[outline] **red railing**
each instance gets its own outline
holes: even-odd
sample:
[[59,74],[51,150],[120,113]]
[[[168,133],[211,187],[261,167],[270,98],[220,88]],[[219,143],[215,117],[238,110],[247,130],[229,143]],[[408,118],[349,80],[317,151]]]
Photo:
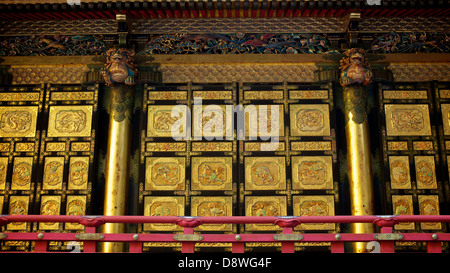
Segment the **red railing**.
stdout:
[[[294,253],[294,242],[330,242],[332,253],[344,253],[344,242],[374,242],[380,246],[380,253],[395,253],[394,242],[426,242],[428,253],[442,253],[442,242],[450,242],[450,233],[409,233],[393,232],[394,224],[409,222],[450,222],[450,215],[409,215],[387,216],[312,216],[290,217],[261,217],[239,216],[209,217],[148,216],[75,216],[53,215],[2,215],[0,219],[0,227],[12,222],[45,222],[78,223],[86,227],[84,233],[34,232],[8,232],[0,233],[0,241],[35,241],[34,252],[47,252],[48,241],[74,241],[83,242],[83,252],[97,252],[97,242],[129,242],[129,252],[138,253],[143,252],[143,242],[182,242],[182,253],[193,253],[196,242],[209,243],[232,243],[232,253],[244,253],[245,243],[281,243],[281,252],[286,253]],[[293,228],[303,223],[371,223],[381,228],[379,233],[358,234],[350,233],[294,233]],[[126,223],[137,224],[150,223],[173,224],[183,227],[183,234],[168,233],[164,234],[159,233],[147,234],[124,233],[116,234],[97,233],[97,228],[106,223]],[[282,233],[248,234],[200,234],[194,233],[194,228],[204,224],[269,224],[276,225],[282,228]]]

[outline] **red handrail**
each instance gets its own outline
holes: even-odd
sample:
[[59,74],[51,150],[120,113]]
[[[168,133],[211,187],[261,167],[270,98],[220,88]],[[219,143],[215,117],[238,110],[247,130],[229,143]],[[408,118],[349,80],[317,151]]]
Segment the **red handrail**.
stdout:
[[[130,242],[130,252],[142,252],[142,246],[144,242],[182,242],[182,252],[194,252],[196,241],[211,243],[213,242],[232,243],[232,252],[244,252],[245,243],[252,242],[281,242],[282,252],[294,252],[294,242],[331,242],[331,252],[344,252],[344,242],[369,242],[373,241],[379,244],[381,252],[395,252],[394,241],[419,241],[427,243],[427,252],[442,252],[441,242],[450,241],[450,233],[393,233],[393,225],[405,222],[450,222],[450,215],[398,215],[376,216],[292,216],[282,217],[268,216],[262,217],[244,216],[198,217],[166,216],[78,216],[56,215],[0,215],[0,227],[12,222],[44,222],[79,223],[86,227],[85,233],[97,233],[96,228],[106,223],[153,223],[176,224],[184,228],[184,235],[193,234],[194,228],[203,224],[269,224],[276,225],[282,228],[282,236],[275,236],[277,233],[265,234],[198,234],[199,236],[184,237],[176,236],[172,233],[132,234],[128,233],[112,234],[104,234],[100,237],[75,237],[75,233],[47,232],[8,232],[0,233],[0,240],[19,241],[35,241],[35,252],[47,252],[47,241],[84,241],[84,252],[96,252],[96,242],[114,241],[119,242]],[[358,234],[348,233],[335,234],[327,233],[293,233],[293,228],[303,223],[372,223],[381,228],[381,233]]]

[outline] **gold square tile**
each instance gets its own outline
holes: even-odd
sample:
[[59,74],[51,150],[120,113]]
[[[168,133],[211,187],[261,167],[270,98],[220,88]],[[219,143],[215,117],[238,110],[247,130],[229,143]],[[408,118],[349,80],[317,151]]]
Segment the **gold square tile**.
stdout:
[[[144,196],[144,216],[184,216],[185,197],[177,196]],[[150,223],[144,224],[143,231],[179,231],[183,229],[175,224],[155,224]]]
[[[86,211],[86,196],[80,195],[69,195],[68,197],[67,195],[66,206],[66,215],[85,215]],[[70,230],[80,230],[84,229],[84,226],[80,224],[70,223],[66,223],[65,225],[65,229]]]
[[63,178],[64,168],[64,157],[45,157],[44,167],[43,182],[43,189],[46,190],[62,189]]
[[[439,204],[439,200],[437,195],[419,195],[418,198],[420,215],[439,215],[440,213]],[[426,230],[435,230],[442,229],[442,226],[440,222],[422,222],[421,224],[420,222],[421,228],[421,229]]]
[[[41,197],[40,215],[59,215],[60,213],[61,201],[61,196],[51,196],[45,195]],[[39,229],[46,230],[58,230],[59,228],[59,223],[55,222],[56,223],[50,223],[43,222],[39,223]]]
[[[231,216],[233,215],[232,211],[233,203],[231,196],[192,196],[191,199],[191,216]],[[198,227],[197,230],[202,231],[232,231],[232,224],[205,224]]]
[[92,105],[71,105],[69,106],[50,106],[49,115],[48,129],[47,134],[48,137],[87,137],[91,136],[92,117],[93,107]]
[[146,157],[145,190],[185,190],[185,157]]
[[[303,196],[293,196],[293,212],[295,216],[335,216],[334,209],[334,196],[328,195],[307,195]],[[335,229],[335,224],[331,223],[313,223],[308,224],[301,224],[294,229],[301,230],[331,230]]]
[[[29,197],[27,196],[11,196],[9,202],[10,202],[9,207],[9,215],[26,215],[28,214],[29,204]],[[12,222],[8,224],[7,225],[7,230],[26,230],[27,224],[26,222]]]
[[[250,137],[250,140],[257,137],[277,137],[284,136],[284,105],[245,105],[244,109],[245,121],[245,136]],[[238,114],[238,118],[241,118]]]
[[332,156],[293,156],[291,166],[292,164],[292,183],[293,189],[307,190],[326,189],[333,189],[333,181],[332,160]]
[[[8,157],[0,157],[0,190],[5,190],[6,183],[6,179],[8,164]],[[1,209],[0,211],[1,213]]]
[[414,156],[416,176],[417,186],[418,189],[436,189],[437,187],[435,164],[434,156]]
[[38,111],[38,106],[7,106],[3,107],[0,107],[0,137],[35,137]]
[[[392,199],[393,213],[395,215],[413,215],[414,213],[412,196],[410,195],[392,195]],[[408,230],[415,229],[415,225],[414,221],[409,223],[401,223],[394,226],[396,230]]]
[[[286,200],[286,196],[245,196],[245,216],[287,216]],[[268,224],[246,224],[245,227],[246,231],[267,231],[280,230],[281,228],[276,225]]]
[[228,140],[233,137],[233,105],[193,105],[193,133],[194,139],[201,139],[202,136],[206,138],[211,140],[215,139],[219,140],[223,140],[226,135]]
[[70,157],[69,166],[68,188],[71,190],[82,190],[87,189],[88,180],[89,162],[89,157],[85,156],[81,157]]
[[147,137],[168,137],[183,138],[187,136],[187,109],[188,109],[186,105],[148,105],[147,133]]
[[431,129],[430,122],[429,109],[428,105],[424,104],[385,104],[386,128],[386,132],[388,136],[411,136],[416,135],[420,136],[425,135],[431,135]]
[[446,135],[450,135],[450,104],[441,104],[441,109],[443,125],[444,134]]
[[32,170],[33,164],[33,157],[15,157],[14,159],[12,179],[11,188],[13,190],[29,190],[31,185]]
[[290,128],[292,136],[330,136],[330,121],[329,104],[296,104],[294,105],[290,105]]
[[409,160],[409,156],[389,156],[390,179],[391,183],[391,189],[410,189],[411,187],[410,171]]
[[245,157],[245,190],[282,190],[286,189],[285,157]]
[[191,190],[232,190],[232,157],[191,157]]

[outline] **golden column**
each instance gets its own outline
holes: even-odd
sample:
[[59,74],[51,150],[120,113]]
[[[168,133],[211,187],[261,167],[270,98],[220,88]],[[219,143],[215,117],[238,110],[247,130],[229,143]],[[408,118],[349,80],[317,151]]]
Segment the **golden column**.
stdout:
[[[109,92],[109,123],[106,162],[105,179],[104,208],[104,215],[111,216],[125,215],[129,183],[130,171],[130,162],[132,125],[131,120],[134,103],[134,78],[137,73],[132,57],[134,52],[130,50],[120,48],[107,50],[107,62],[102,72]],[[101,248],[101,252],[124,252],[124,243],[104,242]],[[103,226],[102,233],[121,233],[125,232],[125,224],[108,223]]]
[[[374,215],[373,179],[370,144],[369,130],[367,118],[367,110],[366,85],[370,84],[372,77],[372,73],[369,65],[366,60],[364,50],[355,48],[345,52],[345,56],[341,61],[341,67],[340,82],[343,87],[344,107],[346,123],[345,127],[347,144],[348,174],[349,178],[351,202],[351,211],[352,215]],[[352,233],[374,233],[373,224],[369,223],[356,223],[351,226]],[[357,242],[353,244],[353,252],[367,252],[366,247],[367,243]]]

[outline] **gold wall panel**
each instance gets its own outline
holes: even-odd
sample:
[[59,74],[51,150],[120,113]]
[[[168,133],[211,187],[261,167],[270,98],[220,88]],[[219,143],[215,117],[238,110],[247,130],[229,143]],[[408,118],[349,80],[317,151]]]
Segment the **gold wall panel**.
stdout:
[[89,157],[85,156],[81,157],[77,157],[73,156],[74,157],[70,157],[69,165],[68,188],[70,190],[85,190],[87,189],[89,169]]
[[[11,215],[27,215],[29,210],[29,206],[30,198],[29,196],[10,196],[9,206],[9,210],[8,214]],[[23,222],[12,222],[7,225],[7,229],[10,230],[26,230],[27,226],[27,223]]]
[[[144,196],[144,216],[184,216],[185,201],[185,197],[175,196]],[[144,224],[144,231],[154,231],[152,230],[161,231],[178,231],[183,229],[177,225],[173,224],[150,224]]]
[[151,152],[171,152],[186,151],[186,143],[180,143],[160,142],[152,142],[150,143],[146,143],[146,151]]
[[228,107],[225,105],[207,105],[197,106],[193,105],[193,117],[192,115],[193,122],[193,133],[194,139],[201,139],[201,137],[215,137],[232,136],[233,134],[232,121],[233,114],[232,107]]
[[292,136],[330,136],[330,128],[329,105],[327,104],[295,104],[290,106],[290,128]]
[[323,151],[332,150],[332,142],[330,141],[295,141],[291,142],[291,149],[295,151]]
[[191,168],[191,178],[192,182],[191,189],[194,190],[222,190],[220,191],[228,190],[232,190],[232,157],[194,157],[190,160],[192,161]]
[[[191,216],[233,216],[232,209],[233,211],[232,204],[233,204],[231,196],[192,196],[191,199]],[[205,224],[198,227],[197,230],[202,231],[232,231],[232,224]]]
[[[67,196],[66,207],[66,215],[85,215],[86,211],[86,205],[87,197],[83,195],[69,195]],[[78,230],[85,229],[83,228],[85,227],[80,224],[69,223],[65,223],[65,228],[68,230]]]
[[224,152],[226,151],[231,152],[233,149],[233,143],[231,142],[193,142],[191,143],[192,151],[197,152]]
[[[411,195],[392,195],[392,199],[393,213],[395,215],[413,215],[414,213],[413,204],[413,200]],[[395,229],[400,230],[411,230],[415,229],[415,224],[416,223],[413,222],[409,223],[402,223],[395,225]]]
[[328,90],[290,90],[289,93],[289,98],[292,99],[300,99],[304,100],[317,99],[327,99],[329,98],[328,94]]
[[383,93],[384,99],[427,99],[428,97],[427,90],[383,90]]
[[[284,136],[284,105],[245,105],[245,135],[251,137],[257,137]],[[277,114],[274,114],[276,110],[276,106],[278,109]]]
[[450,135],[450,104],[441,104],[442,121],[443,125],[444,133],[446,135]]
[[[419,195],[418,197],[419,209],[421,215],[438,215],[440,214],[439,203],[439,197],[436,195]],[[441,223],[437,222],[422,222],[424,223],[420,223],[422,229],[426,230],[430,230],[441,229],[442,227]]]
[[416,150],[433,150],[433,142],[429,141],[414,141],[413,144],[413,149]]
[[35,149],[35,143],[33,142],[17,142],[15,146],[15,151],[18,152],[33,152]]
[[149,91],[148,94],[148,98],[151,100],[183,100],[187,99],[187,92],[185,91]]
[[89,152],[91,149],[91,143],[89,142],[72,142],[71,145],[71,151],[80,152],[84,151],[85,152]]
[[[293,202],[294,204],[293,209],[294,215],[299,216],[335,216],[334,200],[334,196],[328,195],[307,195],[299,196],[297,195],[293,197]],[[296,227],[297,230],[330,230],[335,229],[335,224],[331,223],[316,223],[312,224],[302,224]]]
[[244,99],[249,100],[270,100],[283,99],[283,91],[281,90],[273,90],[269,91],[244,91]]
[[[148,105],[147,130],[147,137],[171,137],[174,135],[180,137],[186,137],[186,130],[183,126],[187,121],[187,112],[185,107],[181,107],[173,108],[177,105]],[[172,128],[176,122],[182,124],[177,131],[172,132]],[[180,115],[172,117],[172,111],[176,109],[180,109],[175,111]]]
[[388,144],[388,150],[408,150],[408,145],[407,141],[389,141]]
[[54,152],[65,151],[66,149],[66,143],[64,142],[47,142],[46,145],[46,151],[50,152]]
[[307,190],[328,189],[333,189],[333,181],[332,160],[332,156],[292,156],[292,185],[293,189]]
[[264,143],[258,142],[245,142],[244,145],[244,150],[247,151],[262,151],[267,150],[280,151],[284,151],[286,150],[285,143],[283,142]]
[[12,179],[11,185],[11,189],[14,190],[29,190],[31,186],[31,182],[33,165],[33,157],[15,157],[14,160]]
[[[286,196],[245,196],[245,216],[287,216],[287,211]],[[245,227],[246,231],[268,231],[278,230],[282,228],[280,228],[274,225],[270,224],[246,224]]]
[[286,165],[284,157],[245,157],[245,190],[282,190],[286,189]]
[[427,135],[431,135],[431,128],[430,121],[429,108],[427,104],[385,104],[386,125],[387,135],[390,136],[410,136],[415,135],[420,136]]
[[203,99],[201,100],[231,100],[233,97],[233,92],[230,90],[227,90],[223,91],[193,91],[193,98],[199,97]]
[[63,101],[82,100],[93,100],[95,97],[95,93],[91,91],[81,91],[80,92],[81,88],[73,88],[78,90],[75,92],[52,92],[51,95],[51,100],[56,101]]
[[437,187],[435,164],[434,156],[415,156],[414,158],[415,164],[415,168],[417,184],[417,189],[436,189]]
[[185,190],[185,166],[186,162],[184,157],[146,157],[146,166],[145,189],[148,190]]
[[38,106],[8,106],[6,107],[0,107],[0,137],[35,137],[36,131],[37,118]]
[[[58,215],[60,214],[61,204],[61,196],[51,196],[47,195],[41,197],[40,212],[41,215]],[[54,223],[41,222],[40,224],[39,222],[39,229],[46,230],[58,230],[59,228],[59,223],[56,222]]]
[[[5,190],[6,183],[6,179],[8,167],[8,157],[0,157],[0,190]],[[1,213],[1,209],[0,211]]]
[[391,183],[391,189],[410,189],[411,187],[410,169],[409,162],[409,156],[389,156],[390,179]]
[[43,189],[46,190],[62,189],[63,176],[64,170],[64,157],[45,157],[44,169],[43,180]]
[[47,135],[49,137],[87,137],[91,135],[92,120],[92,116],[93,106],[89,105],[72,105],[68,106],[50,106],[49,115],[49,119]]

